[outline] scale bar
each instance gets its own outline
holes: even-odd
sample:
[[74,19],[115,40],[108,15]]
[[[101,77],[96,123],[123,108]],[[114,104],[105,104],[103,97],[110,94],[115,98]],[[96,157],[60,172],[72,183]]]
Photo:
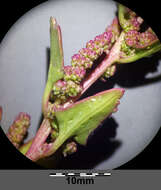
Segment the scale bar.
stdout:
[[49,176],[52,177],[63,177],[72,176],[87,177],[100,177],[103,176],[101,177],[106,176],[111,176],[111,173],[50,173]]

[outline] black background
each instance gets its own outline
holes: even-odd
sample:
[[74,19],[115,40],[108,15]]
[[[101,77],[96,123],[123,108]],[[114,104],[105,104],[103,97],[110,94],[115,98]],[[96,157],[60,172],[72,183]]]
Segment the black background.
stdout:
[[[46,1],[36,1],[32,0],[31,2],[27,1],[21,1],[15,0],[13,1],[1,1],[0,12],[1,16],[0,23],[0,40],[2,40],[5,34],[16,21],[24,14],[32,8]],[[37,169],[41,167],[33,163],[15,149],[7,139],[0,127],[0,169]],[[127,163],[119,168],[117,169],[161,169],[161,165],[160,163],[161,157],[160,153],[161,137],[161,129],[156,136],[147,148],[140,154],[132,160]],[[142,17],[146,20],[147,24],[151,26],[156,33],[161,40],[161,26],[160,15],[161,9],[160,11],[159,1],[146,1],[146,2],[139,0],[131,1],[127,1],[121,0],[123,1],[118,1],[130,8],[136,12]]]

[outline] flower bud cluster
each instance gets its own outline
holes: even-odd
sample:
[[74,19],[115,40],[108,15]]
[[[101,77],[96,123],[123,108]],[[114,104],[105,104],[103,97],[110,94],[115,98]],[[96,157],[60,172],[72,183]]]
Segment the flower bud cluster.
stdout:
[[104,32],[104,33],[98,36],[96,36],[94,40],[90,40],[86,45],[86,48],[82,48],[79,52],[79,53],[72,56],[72,60],[71,63],[73,67],[83,67],[84,69],[88,69],[92,67],[93,61],[97,59],[102,53],[111,47],[111,42],[113,35],[111,31],[107,31],[109,32]]
[[[81,49],[78,53],[72,56],[71,65],[72,66],[65,66],[64,69],[64,77],[63,79],[58,81],[54,84],[53,89],[51,95],[51,97],[55,102],[57,98],[62,103],[63,103],[70,97],[74,97],[76,96],[82,91],[81,82],[84,78],[86,74],[87,70],[88,70],[92,67],[93,63],[103,52],[107,52],[111,49],[112,45],[115,41],[119,35],[120,31],[119,30],[118,20],[114,19],[113,23],[108,27],[104,33],[95,37],[94,40],[90,40],[90,41],[86,43],[86,47]],[[109,77],[109,76],[115,68],[113,67],[109,70],[108,70],[104,76],[105,78],[105,76]]]
[[137,16],[137,14],[128,8],[126,8],[128,16],[128,18],[126,22],[126,28],[125,29],[126,31],[133,30],[139,31],[140,29],[140,25],[142,24],[143,20],[141,17]]
[[86,73],[86,71],[84,67],[80,66],[74,66],[76,67],[70,66],[65,66],[64,69],[64,74],[65,72],[64,79],[66,81],[74,81],[74,82],[79,84],[82,80],[84,77]]
[[66,157],[66,156],[71,154],[77,151],[77,144],[74,142],[70,142],[69,144],[68,142],[64,148],[63,153],[64,157]]
[[9,139],[13,144],[16,148],[20,148],[19,147],[27,132],[27,130],[30,124],[30,116],[28,114],[21,112],[16,118],[13,123],[10,127],[8,132],[7,135],[7,136]]
[[116,65],[112,65],[112,66],[108,68],[102,76],[103,80],[106,79],[107,79],[114,75],[114,74],[116,70]]
[[125,41],[128,46],[131,47],[139,49],[146,48],[156,41],[158,40],[158,39],[154,32],[149,28],[149,29],[144,32],[141,33],[135,30],[131,30],[126,33],[125,37]]
[[72,80],[66,80],[68,81],[62,80],[57,81],[53,86],[53,89],[51,93],[51,100],[55,101],[58,104],[65,103],[68,98],[70,97],[74,97],[78,95],[81,91],[82,89],[80,85],[81,84]]

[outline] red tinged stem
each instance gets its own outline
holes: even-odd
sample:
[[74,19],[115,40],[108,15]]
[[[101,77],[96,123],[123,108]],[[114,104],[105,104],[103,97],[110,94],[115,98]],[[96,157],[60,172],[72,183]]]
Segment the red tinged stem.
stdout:
[[44,119],[36,135],[33,140],[33,142],[31,146],[27,152],[26,155],[28,158],[34,161],[38,159],[43,153],[43,145],[45,142],[51,131],[51,128],[50,123],[48,119]]
[[101,77],[101,75],[105,72],[108,67],[109,67],[119,59],[120,54],[120,50],[122,42],[124,38],[124,33],[122,33],[117,41],[112,48],[108,56],[105,57],[105,58],[99,66],[97,67],[96,68],[83,83],[82,85],[83,87],[83,91],[81,93],[83,94],[97,79]]
[[105,72],[107,68],[111,66],[111,65],[119,60],[120,52],[121,45],[123,40],[124,40],[124,35],[126,35],[122,32],[119,38],[114,45],[111,50],[99,66],[97,66],[95,70],[85,79],[81,85],[83,89],[79,95],[78,96],[71,99],[62,106],[59,107],[58,110],[60,109],[61,110],[65,109],[72,104],[77,100],[78,100],[83,93],[99,78],[101,77],[104,72]]

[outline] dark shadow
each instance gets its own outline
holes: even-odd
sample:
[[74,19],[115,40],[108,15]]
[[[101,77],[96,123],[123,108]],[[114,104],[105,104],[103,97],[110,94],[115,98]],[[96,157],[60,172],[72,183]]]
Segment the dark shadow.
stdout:
[[122,87],[127,88],[134,88],[145,85],[149,85],[161,81],[161,73],[155,77],[146,78],[146,75],[149,73],[157,73],[158,69],[157,68],[159,64],[159,60],[161,60],[161,54],[159,53],[160,54],[156,54],[150,58],[144,58],[135,62],[130,63],[126,64],[119,64],[117,65],[117,69],[115,75],[111,77],[104,82],[100,80],[99,80],[92,85],[81,97],[80,99],[82,99],[89,96],[94,95],[99,92],[113,88],[115,84],[117,84]]
[[116,139],[117,129],[118,125],[115,120],[111,117],[112,118],[108,118],[92,133],[89,137],[87,143],[85,146],[77,144],[77,152],[67,156],[68,157],[63,157],[62,152],[62,147],[57,150],[55,154],[43,159],[41,159],[36,163],[46,168],[55,169],[91,169],[95,167],[98,164],[105,160],[108,160],[113,154],[121,145],[121,141],[120,141]]
[[118,65],[117,71],[113,78],[112,79],[113,82],[118,84],[122,87],[131,88],[139,87],[137,86],[149,85],[155,82],[160,82],[161,80],[161,73],[156,77],[146,78],[146,75],[149,73],[157,73],[157,68],[159,64],[159,60],[161,60],[161,54],[159,53],[160,54],[156,54],[150,58],[147,58],[141,59],[135,62],[122,65]]
[[100,92],[113,88],[114,84],[115,84],[111,76],[110,80],[109,80],[105,82],[101,81],[102,80],[98,80],[83,94],[80,98],[80,100],[90,96],[95,95]]
[[50,63],[50,48],[48,46],[46,49],[46,69],[45,67],[46,71],[46,79],[47,81],[49,67]]
[[76,153],[73,154],[62,159],[62,160],[58,166],[59,169],[91,169],[99,163],[100,163],[104,160],[106,160],[113,155],[114,152],[120,147],[121,143],[121,142],[115,139],[118,125],[112,117],[107,119],[90,135],[86,146],[84,146],[78,145],[78,149]]

